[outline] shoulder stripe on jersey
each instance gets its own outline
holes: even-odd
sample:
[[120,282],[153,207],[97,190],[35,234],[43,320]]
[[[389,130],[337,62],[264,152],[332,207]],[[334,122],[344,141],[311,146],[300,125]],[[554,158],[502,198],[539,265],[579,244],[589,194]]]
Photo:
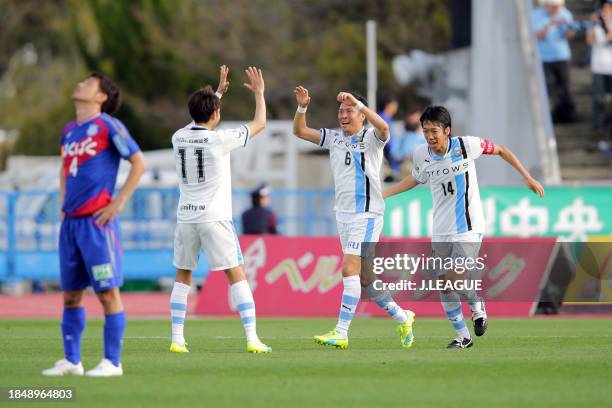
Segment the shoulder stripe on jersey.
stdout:
[[325,128],[322,128],[322,135],[321,140],[319,146],[321,146],[321,148],[324,144],[326,136],[326,132]]
[[[464,174],[465,178],[465,191],[464,195],[465,209],[465,215],[468,231],[471,231],[472,229],[471,221],[469,211],[469,174],[467,170]],[[461,144],[463,149],[463,142],[459,139]]]
[[458,137],[459,142],[461,147],[463,159],[467,159],[467,151],[466,151],[464,143],[461,137]]
[[366,168],[365,153],[361,151],[361,166],[365,176],[365,191],[366,195],[365,208],[365,212],[369,212],[370,202],[370,183],[368,175],[367,177]]

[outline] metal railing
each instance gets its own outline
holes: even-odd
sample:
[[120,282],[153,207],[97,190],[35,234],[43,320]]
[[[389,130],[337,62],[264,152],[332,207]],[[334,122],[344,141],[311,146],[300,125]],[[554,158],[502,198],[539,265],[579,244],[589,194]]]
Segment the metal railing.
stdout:
[[[0,281],[24,279],[59,279],[59,262],[57,257],[60,205],[57,191],[39,191],[0,191]],[[120,216],[125,275],[125,279],[153,279],[163,276],[172,276],[174,272],[171,261],[178,194],[178,190],[171,188],[143,188],[136,191]],[[278,232],[285,235],[333,235],[336,231],[333,209],[334,195],[333,190],[279,190],[272,191],[271,197],[272,207],[276,214]],[[233,190],[233,205],[234,223],[238,232],[242,232],[241,213],[252,206],[248,190]],[[287,205],[287,200],[291,200],[291,205]]]

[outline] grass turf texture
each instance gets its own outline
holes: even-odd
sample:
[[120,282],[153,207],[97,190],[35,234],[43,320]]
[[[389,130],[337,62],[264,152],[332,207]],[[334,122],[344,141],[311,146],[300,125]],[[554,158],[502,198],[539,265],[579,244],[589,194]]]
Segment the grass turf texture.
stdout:
[[[446,350],[445,346],[454,335],[447,321],[440,319],[417,319],[415,326],[416,339],[412,350],[402,350],[392,321],[384,319],[356,319],[352,325],[349,349],[342,350],[316,345],[311,336],[328,331],[336,324],[334,319],[258,319],[258,333],[275,351],[268,355],[247,355],[241,324],[237,318],[226,320],[188,320],[186,330],[191,354],[173,354],[168,351],[170,322],[160,320],[129,320],[123,352],[124,376],[120,378],[96,379],[81,377],[45,378],[39,373],[62,356],[59,322],[46,320],[1,320],[0,387],[75,387],[77,404],[70,402],[64,406],[242,406],[352,406],[452,406],[487,407],[546,406],[563,407],[590,406],[612,406],[610,390],[610,374],[612,366],[612,325],[610,320],[551,319],[547,320],[492,320],[484,337],[475,339],[475,348],[464,350]],[[86,369],[92,368],[102,357],[102,320],[90,320],[84,334],[82,359]]]

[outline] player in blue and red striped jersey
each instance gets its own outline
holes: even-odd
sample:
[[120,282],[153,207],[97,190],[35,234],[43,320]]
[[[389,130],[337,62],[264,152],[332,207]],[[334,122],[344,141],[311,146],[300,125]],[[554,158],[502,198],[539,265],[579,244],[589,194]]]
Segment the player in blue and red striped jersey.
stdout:
[[[121,233],[116,218],[135,189],[145,169],[144,156],[122,122],[110,115],[116,111],[120,104],[120,92],[116,85],[104,74],[94,73],[77,85],[72,97],[75,106],[76,120],[65,127],[61,136],[61,153],[60,190],[62,202],[62,220],[59,242],[61,282],[64,298],[64,310],[61,324],[65,356],[51,368],[43,371],[46,376],[83,375],[84,371],[80,358],[81,336],[85,326],[85,312],[82,299],[84,288],[92,286],[103,307],[105,315],[104,336],[104,357],[100,364],[85,374],[99,377],[120,376],[123,372],[120,360],[122,340],[126,322],[119,291],[123,282],[122,255],[119,242]],[[119,193],[113,197],[118,170],[121,158],[131,162],[131,169],[125,184]]]

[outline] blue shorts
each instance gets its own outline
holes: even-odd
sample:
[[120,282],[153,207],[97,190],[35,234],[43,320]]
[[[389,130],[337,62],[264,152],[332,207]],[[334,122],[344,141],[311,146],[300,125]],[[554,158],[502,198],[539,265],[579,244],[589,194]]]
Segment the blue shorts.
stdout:
[[97,225],[93,216],[66,218],[62,222],[60,230],[59,243],[61,286],[64,291],[82,290],[88,286],[92,286],[96,292],[108,290],[123,285],[122,254],[120,246],[120,231],[118,221],[114,221],[102,226]]

